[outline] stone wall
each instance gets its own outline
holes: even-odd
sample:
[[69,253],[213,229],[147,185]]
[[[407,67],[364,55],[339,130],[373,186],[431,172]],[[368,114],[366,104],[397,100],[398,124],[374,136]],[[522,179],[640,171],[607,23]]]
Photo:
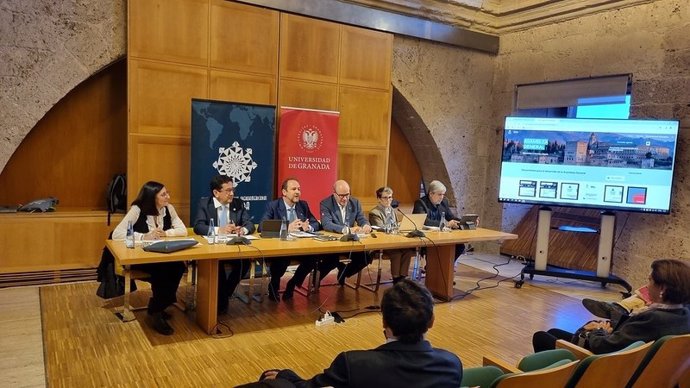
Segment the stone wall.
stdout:
[[4,168],[9,159],[26,135],[47,112],[63,97],[76,86],[87,78],[125,54],[126,48],[126,31],[125,26],[126,0],[9,0],[0,2],[0,172]]
[[[690,30],[690,8],[685,0],[660,0],[652,3],[594,15],[501,36],[501,48],[496,65],[494,88],[495,108],[493,125],[498,128],[503,117],[511,112],[514,86],[518,84],[624,73],[633,73],[632,104],[632,116],[638,118],[675,118],[681,120],[680,140],[677,152],[674,193],[671,215],[647,215],[635,213],[619,213],[618,217],[614,255],[614,272],[635,286],[645,283],[651,261],[655,258],[690,258],[690,242],[687,247],[683,242],[690,234],[690,197],[688,171],[690,160],[690,42],[687,37]],[[525,206],[510,205],[503,208],[503,230],[511,230],[527,210]],[[497,191],[495,179],[486,179],[491,186],[492,195],[487,195],[487,211],[491,213],[500,206],[493,201]],[[490,158],[489,176],[495,176],[499,172],[498,158]],[[500,143],[500,132],[492,140]]]
[[[484,215],[484,192],[486,185],[488,160],[498,157],[488,141],[493,141],[492,130],[492,86],[495,57],[488,54],[415,39],[396,36],[394,42],[392,79],[394,85],[414,107],[435,140],[449,174],[450,182],[443,182],[448,186],[452,186],[456,203],[458,213],[472,212]],[[439,172],[436,176],[423,176],[427,182],[443,175]],[[482,220],[483,224],[489,226],[491,217]],[[494,218],[493,226],[499,226],[499,218]]]

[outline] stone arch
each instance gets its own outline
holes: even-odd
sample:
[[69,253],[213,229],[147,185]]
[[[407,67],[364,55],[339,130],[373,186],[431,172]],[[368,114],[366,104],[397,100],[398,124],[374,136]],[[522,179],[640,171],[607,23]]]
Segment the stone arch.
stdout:
[[454,190],[450,182],[450,177],[439,148],[429,129],[412,105],[394,85],[393,87],[392,118],[397,124],[406,137],[414,153],[422,173],[422,177],[426,187],[431,180],[438,180],[444,183],[447,188],[446,196],[451,204],[455,204]]
[[126,0],[99,0],[94,4],[85,4],[81,1],[68,1],[37,7],[35,2],[11,1],[3,5],[3,20],[10,21],[6,27],[3,42],[0,46],[0,59],[3,64],[3,76],[0,81],[0,172],[4,169],[11,156],[26,136],[55,104],[79,84],[126,54]]

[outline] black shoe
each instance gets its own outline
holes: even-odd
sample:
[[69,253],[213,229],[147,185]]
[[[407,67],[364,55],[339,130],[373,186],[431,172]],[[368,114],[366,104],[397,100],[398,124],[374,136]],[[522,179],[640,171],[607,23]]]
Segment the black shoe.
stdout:
[[282,296],[282,300],[285,301],[292,299],[294,294],[295,284],[292,280],[291,280],[287,282],[285,291],[284,291]]
[[281,301],[280,300],[279,292],[270,284],[269,283],[268,292],[268,298],[272,301],[277,302]]
[[627,311],[622,307],[614,303],[604,302],[586,298],[581,301],[583,305],[589,312],[598,317],[609,319],[616,317],[620,317],[622,315],[627,314]]
[[163,335],[172,335],[174,332],[174,330],[163,317],[161,313],[155,313],[151,315],[151,325],[154,330],[159,333]]

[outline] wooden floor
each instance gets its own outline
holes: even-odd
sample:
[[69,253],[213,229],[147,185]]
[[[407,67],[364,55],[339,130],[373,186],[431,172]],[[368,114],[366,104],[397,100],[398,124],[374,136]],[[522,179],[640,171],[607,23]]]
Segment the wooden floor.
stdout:
[[[137,321],[122,324],[111,312],[114,302],[106,303],[95,295],[97,283],[78,283],[40,288],[43,350],[29,352],[8,346],[2,320],[0,324],[3,352],[0,361],[0,380],[3,386],[44,386],[32,376],[40,374],[45,354],[45,384],[52,387],[151,386],[218,386],[226,387],[255,380],[264,369],[290,367],[306,378],[322,370],[341,350],[374,348],[384,341],[380,313],[367,311],[365,307],[378,304],[382,294],[337,287],[323,287],[320,293],[307,298],[297,294],[290,303],[266,301],[247,305],[236,299],[231,301],[229,315],[221,318],[233,332],[233,336],[209,337],[198,328],[191,317],[176,309],[172,309],[175,334],[169,337],[158,335],[146,325],[146,312],[137,312]],[[465,367],[479,366],[483,355],[494,355],[513,362],[531,351],[530,337],[534,331],[554,327],[575,329],[591,317],[579,302],[583,296],[612,300],[620,298],[617,287],[602,291],[598,284],[538,277],[517,290],[509,280],[496,285],[500,277],[482,281],[479,289],[461,299],[448,303],[438,303],[435,308],[436,321],[428,336],[433,345],[458,353]],[[494,275],[492,263],[506,262],[506,258],[483,255],[464,256],[456,272],[456,290],[468,290],[475,287],[477,280]],[[316,328],[314,324],[320,309],[340,312],[346,322],[333,326]],[[21,336],[40,336],[40,326],[25,324],[16,318],[17,345],[22,342]],[[509,277],[518,274],[521,267],[517,262],[499,268],[502,275]],[[17,298],[8,290],[0,290],[0,307]],[[16,358],[27,359],[19,364],[35,368],[32,373],[9,360],[9,352]],[[146,302],[148,290],[140,291],[139,303]],[[183,299],[187,290],[183,286],[178,296]]]

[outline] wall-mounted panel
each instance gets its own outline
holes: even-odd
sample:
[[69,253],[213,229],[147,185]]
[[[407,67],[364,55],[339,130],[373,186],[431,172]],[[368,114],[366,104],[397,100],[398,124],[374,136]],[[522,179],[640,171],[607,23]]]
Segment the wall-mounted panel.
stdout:
[[352,145],[382,147],[387,149],[389,135],[391,108],[391,93],[377,90],[350,87],[341,87],[339,101],[340,120],[339,145]]
[[342,54],[340,74],[340,80],[342,84],[390,90],[391,86],[390,76],[391,72],[393,35],[349,26],[342,26]]
[[337,104],[338,88],[334,84],[282,79],[280,82],[280,101],[279,106],[299,107],[300,108],[336,111],[338,106]]
[[387,154],[381,150],[373,149],[363,149],[355,147],[348,147],[340,146],[338,154],[338,176],[348,181],[351,187],[352,194],[364,202],[371,203],[376,203],[375,191],[384,184],[386,171],[387,158]]
[[137,136],[130,136],[129,150],[130,164],[129,174],[132,178],[128,180],[137,186],[128,186],[128,193],[134,198],[143,184],[151,179],[164,184],[171,194],[171,202],[181,214],[189,214],[190,176],[190,138],[179,137]]
[[286,77],[334,83],[338,82],[338,73],[340,38],[340,26],[337,24],[289,14],[281,14],[280,59],[280,77]]
[[276,75],[278,70],[279,12],[271,10],[220,0],[213,0],[211,7],[211,67],[231,70]]
[[275,105],[277,100],[277,90],[275,76],[269,76],[251,75],[226,71],[210,70],[210,99],[246,103],[270,105]]
[[191,98],[208,98],[207,91],[208,73],[207,69],[190,66],[167,64],[138,60],[130,60],[129,95],[129,107],[130,111],[129,132],[136,133],[162,135],[185,136],[190,136],[191,104]]
[[208,0],[137,0],[128,2],[128,53],[130,57],[155,59],[165,61],[207,66],[208,62],[208,36],[209,26],[208,19],[209,7]]

